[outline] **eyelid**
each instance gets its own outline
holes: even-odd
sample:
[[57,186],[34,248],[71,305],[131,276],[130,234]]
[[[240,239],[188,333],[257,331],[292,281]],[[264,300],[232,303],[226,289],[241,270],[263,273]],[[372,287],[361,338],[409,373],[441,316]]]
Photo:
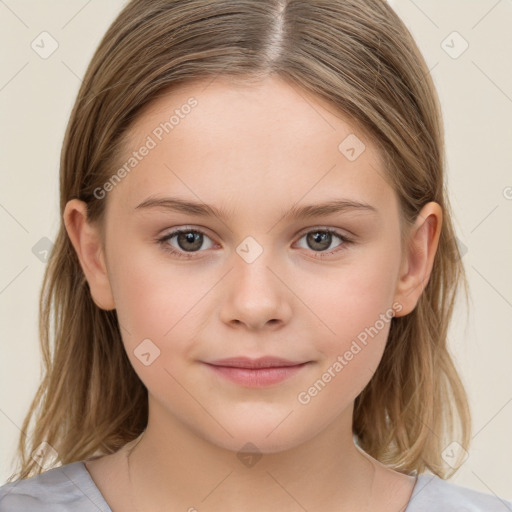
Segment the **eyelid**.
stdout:
[[356,239],[357,235],[345,228],[341,228],[332,226],[322,225],[314,225],[298,232],[296,236],[301,236],[315,230],[322,231],[329,231],[334,233],[341,237],[349,239]]

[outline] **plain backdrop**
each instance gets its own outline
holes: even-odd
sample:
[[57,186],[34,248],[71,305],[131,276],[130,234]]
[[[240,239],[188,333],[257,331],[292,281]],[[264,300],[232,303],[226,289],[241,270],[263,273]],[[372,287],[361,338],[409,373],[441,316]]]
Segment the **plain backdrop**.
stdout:
[[[450,348],[469,394],[474,423],[469,455],[451,482],[508,499],[512,499],[512,444],[509,437],[512,432],[512,342],[511,335],[512,303],[512,66],[512,3],[508,0],[428,0],[393,0],[391,4],[410,29],[426,59],[441,98],[446,131],[447,179],[459,242],[470,283],[473,301],[467,323],[465,309],[458,308],[450,332]],[[103,34],[125,3],[119,0],[0,0],[0,40],[2,57],[0,71],[0,167],[1,171],[0,210],[2,245],[0,272],[0,307],[1,313],[0,480],[2,484],[13,469],[12,461],[22,422],[42,374],[37,327],[37,305],[45,265],[44,252],[55,238],[60,221],[58,190],[59,156],[66,124],[83,74]],[[41,37],[46,37],[45,51],[51,51],[52,38],[59,45],[51,55],[42,58],[43,48],[32,49]]]

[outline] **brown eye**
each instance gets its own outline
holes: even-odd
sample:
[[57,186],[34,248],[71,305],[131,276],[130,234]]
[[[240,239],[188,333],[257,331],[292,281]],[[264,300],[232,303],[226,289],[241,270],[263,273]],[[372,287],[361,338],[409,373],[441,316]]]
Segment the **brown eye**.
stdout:
[[[179,257],[191,258],[195,252],[205,252],[200,250],[204,243],[205,237],[209,240],[209,237],[201,231],[193,229],[179,229],[181,230],[176,230],[158,240],[159,244],[162,245],[163,249],[172,254]],[[176,237],[176,242],[171,244],[171,241]],[[214,244],[211,244],[207,249],[211,247]]]
[[181,232],[174,236],[178,236],[176,237],[177,243],[180,249],[187,251],[188,250],[195,251],[199,250],[203,243],[202,234],[194,232]]
[[332,234],[328,232],[317,231],[315,232],[311,232],[306,235],[307,242],[310,248],[321,251],[328,249],[331,244],[332,240]]
[[[304,234],[301,239],[305,238],[306,242],[306,247],[303,247],[319,254],[315,257],[323,257],[337,252],[343,249],[352,242],[348,238],[334,230],[325,228],[327,229],[315,229]],[[341,241],[333,250],[327,251],[330,249],[333,242],[337,238]]]

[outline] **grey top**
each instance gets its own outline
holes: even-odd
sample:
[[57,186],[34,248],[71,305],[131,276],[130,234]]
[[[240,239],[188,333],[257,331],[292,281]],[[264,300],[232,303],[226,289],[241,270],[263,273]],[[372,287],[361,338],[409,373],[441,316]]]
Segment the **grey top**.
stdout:
[[[30,478],[8,483],[0,487],[0,512],[62,512],[66,511],[81,512],[112,512],[109,506],[95,484],[83,461],[78,461],[45,472]],[[490,494],[480,492],[448,482],[435,475],[419,474],[409,502],[405,512],[512,512],[512,502]]]

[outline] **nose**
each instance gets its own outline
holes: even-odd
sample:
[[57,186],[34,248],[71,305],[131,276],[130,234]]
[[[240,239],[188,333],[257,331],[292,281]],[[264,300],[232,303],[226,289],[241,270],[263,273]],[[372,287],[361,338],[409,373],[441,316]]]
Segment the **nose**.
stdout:
[[292,313],[290,301],[291,292],[285,283],[287,278],[279,270],[279,266],[273,262],[270,254],[264,251],[254,261],[249,262],[235,254],[234,261],[234,267],[226,278],[222,295],[221,320],[233,327],[244,327],[249,330],[277,329],[288,323]]

